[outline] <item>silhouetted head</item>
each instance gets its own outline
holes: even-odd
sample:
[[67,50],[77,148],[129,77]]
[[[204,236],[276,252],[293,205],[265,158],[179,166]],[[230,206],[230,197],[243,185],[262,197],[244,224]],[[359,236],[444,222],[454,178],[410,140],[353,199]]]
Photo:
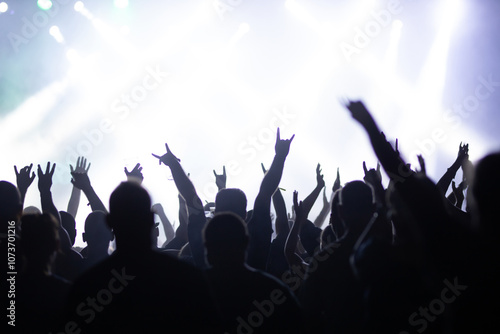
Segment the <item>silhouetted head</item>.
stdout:
[[353,230],[362,231],[366,226],[373,214],[375,209],[373,191],[372,187],[361,181],[353,181],[348,183],[340,190],[338,207],[339,211],[339,215],[345,224],[348,231]]
[[83,241],[87,243],[89,248],[92,248],[100,250],[107,251],[109,246],[109,242],[113,239],[112,233],[109,227],[106,223],[106,214],[101,211],[94,211],[88,215],[86,219],[84,229],[85,231],[82,235]]
[[222,212],[216,214],[207,224],[204,229],[203,234],[207,260],[209,264],[215,267],[220,267],[236,265],[243,265],[245,262],[245,256],[249,238],[246,224],[240,216],[230,212]]
[[23,209],[23,215],[34,214],[42,214],[42,211],[38,208],[34,206],[28,206]]
[[22,218],[22,225],[20,245],[21,251],[25,257],[28,269],[40,272],[49,272],[52,261],[55,254],[59,249],[60,245],[58,227],[58,223],[52,215],[48,214],[37,214],[33,215],[24,215]]
[[497,153],[488,155],[482,159],[476,164],[471,186],[472,197],[470,202],[472,211],[477,225],[478,223],[485,233],[494,233],[497,237],[500,230],[500,221],[498,208],[500,203],[500,153]]
[[234,188],[226,188],[219,191],[216,196],[215,207],[215,213],[222,212],[232,212],[238,215],[244,220],[246,217],[246,211],[247,201],[245,193],[242,190]]
[[107,218],[108,224],[115,234],[117,245],[117,250],[124,250],[129,248],[151,249],[153,242],[152,237],[154,226],[154,216],[151,210],[151,200],[147,191],[138,184],[130,182],[122,182],[113,192],[110,197],[110,211]]
[[321,235],[321,241],[320,245],[321,249],[323,249],[328,245],[336,241],[337,239],[337,237],[334,232],[331,225],[328,225],[322,230]]
[[0,181],[0,209],[1,233],[7,233],[7,227],[8,221],[15,221],[17,226],[22,213],[22,206],[21,197],[19,192],[16,186],[9,182],[5,181]]
[[74,218],[72,215],[65,211],[59,211],[59,212],[61,219],[61,223],[64,228],[67,232],[71,242],[71,246],[73,246],[75,242],[77,232],[76,227],[76,223]]

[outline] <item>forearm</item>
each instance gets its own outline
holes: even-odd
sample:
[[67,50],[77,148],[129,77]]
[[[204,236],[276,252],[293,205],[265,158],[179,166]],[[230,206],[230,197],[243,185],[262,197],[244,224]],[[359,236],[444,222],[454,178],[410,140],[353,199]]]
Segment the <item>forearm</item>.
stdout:
[[448,168],[444,175],[443,175],[437,183],[437,187],[441,190],[443,194],[445,194],[449,187],[457,172],[460,167],[461,166],[459,161],[457,159],[450,168]]
[[76,218],[81,196],[81,190],[76,187],[73,186],[72,192],[68,203],[67,212],[73,216],[73,218]]
[[276,212],[276,223],[275,221],[276,229],[276,234],[285,233],[286,235],[289,231],[288,220],[287,214],[286,205],[280,190],[278,188],[274,194],[272,198],[274,207]]
[[175,183],[179,193],[183,198],[187,207],[189,216],[193,214],[199,214],[200,212],[204,212],[202,203],[196,192],[195,188],[193,184],[184,171],[179,163],[176,161],[169,165]]
[[313,222],[316,227],[321,228],[328,215],[330,211],[330,203],[326,202],[325,202],[322,209],[321,210],[317,217]]
[[171,223],[163,210],[161,210],[157,212],[156,213],[160,219],[161,222],[163,227],[166,238],[166,241],[169,242],[175,237],[175,232]]
[[96,193],[94,189],[90,185],[90,187],[83,189],[83,191],[87,198],[91,206],[93,212],[94,211],[101,211],[107,214],[108,212],[106,208],[101,200]]
[[381,133],[375,122],[364,127],[368,134],[375,153],[382,166],[392,180],[396,182],[403,182],[407,178],[414,174],[406,165],[405,161],[399,155]]
[[61,224],[61,220],[60,215],[53,201],[51,191],[47,189],[43,190],[40,190],[42,212],[51,214],[55,217],[59,224],[60,226]]
[[305,218],[301,219],[296,219],[291,228],[286,241],[284,250],[285,256],[290,267],[295,264],[295,252],[298,241],[300,229],[303,223]]
[[308,215],[318,197],[323,187],[323,186],[318,184],[312,192],[304,199],[303,204],[306,217],[306,219]]

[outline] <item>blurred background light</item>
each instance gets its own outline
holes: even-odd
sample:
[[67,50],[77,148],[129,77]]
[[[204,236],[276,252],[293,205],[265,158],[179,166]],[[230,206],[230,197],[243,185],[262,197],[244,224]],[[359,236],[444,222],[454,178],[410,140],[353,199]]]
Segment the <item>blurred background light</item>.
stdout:
[[0,13],[4,13],[7,12],[8,8],[8,4],[5,2],[0,2]]
[[53,4],[51,0],[37,0],[37,4],[40,9],[44,10],[48,10],[52,8]]

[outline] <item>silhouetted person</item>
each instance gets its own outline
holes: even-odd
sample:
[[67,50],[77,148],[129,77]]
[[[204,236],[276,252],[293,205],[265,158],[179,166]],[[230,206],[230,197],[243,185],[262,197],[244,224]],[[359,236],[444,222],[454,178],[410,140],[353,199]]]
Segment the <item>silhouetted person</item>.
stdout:
[[213,331],[213,324],[218,322],[208,293],[207,284],[198,270],[169,256],[153,250],[152,230],[154,229],[154,217],[151,211],[151,202],[148,192],[135,183],[122,182],[110,196],[110,212],[106,220],[115,234],[117,248],[114,253],[84,273],[75,283],[66,307],[68,311],[67,322],[74,321],[76,328],[81,329],[83,333],[147,333],[159,331],[178,333],[204,333]]
[[54,328],[61,316],[70,286],[69,282],[51,273],[52,264],[60,242],[58,224],[52,215],[48,214],[40,215],[26,215],[22,217],[22,230],[19,250],[25,259],[25,268],[20,274],[16,283],[17,287],[16,291],[17,319],[17,326],[21,333],[46,333]]
[[88,215],[85,221],[84,232],[82,236],[83,241],[87,243],[86,251],[84,261],[84,267],[87,269],[97,263],[109,256],[108,252],[110,240],[112,242],[113,236],[111,230],[106,221],[106,214],[101,211],[94,211]]
[[310,266],[305,280],[299,294],[307,317],[309,332],[314,333],[355,333],[359,332],[362,316],[362,288],[356,280],[350,266],[350,257],[356,242],[372,217],[374,210],[372,188],[361,181],[353,181],[346,184],[340,191],[338,207],[340,217],[344,223],[346,231],[342,238],[327,246],[317,254],[317,267]]
[[204,230],[204,241],[206,249],[206,259],[211,268],[206,271],[210,284],[216,297],[218,306],[222,313],[225,332],[234,333],[303,333],[303,325],[297,300],[288,288],[275,277],[250,267],[246,263],[246,253],[249,241],[248,233],[245,222],[238,216],[233,213],[217,213],[207,224]]
[[67,212],[63,211],[59,211],[59,213],[61,217],[61,222],[63,227],[66,231],[67,232],[71,242],[71,246],[74,246],[76,238],[77,233],[76,226],[75,218],[70,214]]

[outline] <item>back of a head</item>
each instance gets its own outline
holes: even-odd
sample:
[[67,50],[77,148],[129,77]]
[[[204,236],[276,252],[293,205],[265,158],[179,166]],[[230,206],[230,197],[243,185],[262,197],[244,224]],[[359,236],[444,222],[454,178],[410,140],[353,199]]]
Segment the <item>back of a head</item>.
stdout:
[[85,233],[85,240],[90,246],[96,244],[109,244],[109,242],[112,238],[112,233],[109,227],[106,223],[106,214],[101,211],[94,211],[88,215],[85,221],[85,227],[84,225]]
[[61,219],[61,223],[64,228],[67,232],[71,242],[72,247],[73,246],[75,242],[76,236],[76,223],[74,218],[72,215],[65,211],[59,211],[59,212]]
[[137,184],[132,182],[122,182],[113,192],[110,197],[110,211],[107,219],[108,223],[115,233],[117,244],[126,240],[130,242],[141,243],[151,243],[152,230],[154,227],[153,215],[151,211],[151,200],[149,194],[144,188]]
[[217,264],[223,262],[233,262],[235,261],[243,263],[248,241],[248,233],[246,225],[242,218],[235,214],[230,212],[222,212],[216,214],[207,224],[204,229],[203,234],[208,259],[211,264]]
[[6,233],[7,229],[7,221],[18,220],[22,211],[22,206],[20,194],[16,186],[9,182],[5,181],[0,181],[0,216],[2,227],[2,233]]
[[[372,187],[361,181],[353,181],[348,183],[340,190],[339,199],[339,212],[341,217],[348,228],[357,227],[363,228],[368,222],[374,211],[374,199]],[[356,226],[352,224],[360,225]]]
[[49,214],[36,214],[34,215],[24,215],[21,220],[22,222],[20,247],[21,245],[21,250],[30,266],[37,267],[44,267],[48,265],[51,257],[59,248],[60,242],[57,222],[53,216]]
[[246,218],[246,211],[247,201],[245,193],[241,190],[236,188],[225,188],[227,189],[222,189],[217,193],[215,203],[215,213],[222,212],[232,212],[244,219]]
[[471,186],[472,194],[472,207],[475,215],[474,219],[479,220],[480,226],[488,231],[500,231],[500,219],[498,213],[498,206],[500,202],[500,177],[499,173],[500,169],[500,153],[496,153],[488,155],[482,159],[476,164],[473,178]]

